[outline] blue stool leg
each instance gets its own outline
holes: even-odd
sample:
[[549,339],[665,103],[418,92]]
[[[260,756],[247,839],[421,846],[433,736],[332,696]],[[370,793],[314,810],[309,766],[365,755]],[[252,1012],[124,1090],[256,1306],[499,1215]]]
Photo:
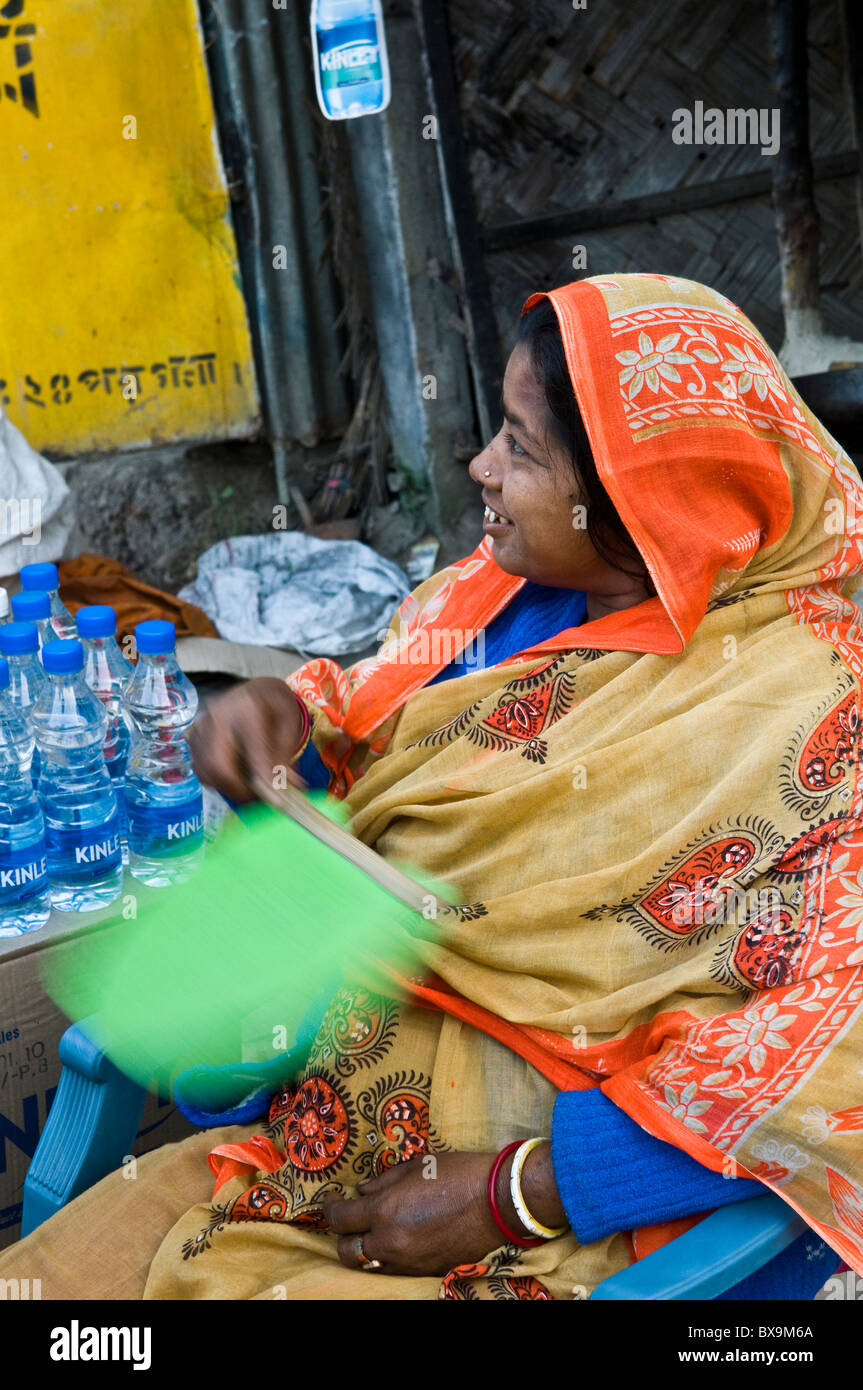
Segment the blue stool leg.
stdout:
[[63,1068],[57,1092],[24,1184],[22,1236],[27,1235],[71,1200],[113,1170],[132,1149],[147,1091],[124,1075],[87,1036],[80,1026],[73,1026],[62,1037],[58,1051]]

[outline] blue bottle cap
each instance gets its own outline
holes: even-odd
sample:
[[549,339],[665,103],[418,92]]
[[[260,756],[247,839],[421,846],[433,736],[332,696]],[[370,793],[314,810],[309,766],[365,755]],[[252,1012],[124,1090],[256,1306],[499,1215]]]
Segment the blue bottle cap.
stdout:
[[12,612],[15,620],[31,622],[51,617],[51,601],[50,596],[47,592],[36,589],[23,591],[13,596],[11,602]]
[[117,626],[115,611],[108,605],[90,605],[80,609],[76,616],[76,623],[78,635],[83,638],[96,638],[115,635]]
[[59,578],[57,565],[49,562],[41,562],[24,565],[20,572],[22,588],[27,591],[40,590],[56,590],[59,586]]
[[148,620],[137,625],[135,629],[135,636],[136,646],[139,653],[158,654],[166,654],[174,651],[176,639],[175,627],[173,623],[165,620]]
[[0,627],[0,651],[5,656],[26,654],[38,651],[39,645],[39,635],[35,624],[31,622],[15,621]]
[[10,677],[8,661],[4,657],[0,657],[0,690],[7,688],[9,684]]
[[57,639],[45,643],[42,649],[42,663],[46,672],[53,674],[76,672],[83,668],[83,649],[80,642],[76,639]]

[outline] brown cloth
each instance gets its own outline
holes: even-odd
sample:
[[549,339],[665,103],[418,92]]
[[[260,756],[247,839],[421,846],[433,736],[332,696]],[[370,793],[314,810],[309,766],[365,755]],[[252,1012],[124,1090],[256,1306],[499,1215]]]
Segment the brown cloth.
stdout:
[[116,612],[118,639],[132,633],[137,623],[151,619],[164,619],[174,622],[178,637],[192,635],[217,638],[219,634],[213,623],[200,608],[143,582],[117,560],[99,554],[84,552],[73,559],[58,562],[60,597],[73,614],[84,605],[107,604]]

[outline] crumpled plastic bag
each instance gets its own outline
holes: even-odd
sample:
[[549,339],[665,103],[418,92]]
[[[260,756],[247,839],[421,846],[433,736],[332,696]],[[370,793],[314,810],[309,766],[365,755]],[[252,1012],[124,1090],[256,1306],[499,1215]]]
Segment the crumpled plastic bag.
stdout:
[[59,560],[64,554],[75,526],[75,510],[73,497],[59,470],[40,455],[0,409],[0,576],[13,576],[25,564]]
[[295,531],[265,535],[233,537],[214,545],[199,557],[197,580],[180,591],[180,599],[197,604],[214,622],[221,637],[232,641],[294,648],[305,655],[338,656],[356,652],[379,641],[395,609],[412,587],[400,568],[360,541],[327,541]]

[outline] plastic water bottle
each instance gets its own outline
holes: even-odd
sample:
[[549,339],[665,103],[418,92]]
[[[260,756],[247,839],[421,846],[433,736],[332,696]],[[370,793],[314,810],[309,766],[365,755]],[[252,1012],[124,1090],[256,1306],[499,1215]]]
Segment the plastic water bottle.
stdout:
[[[38,657],[39,647],[39,636],[35,623],[11,622],[0,627],[0,652],[8,661],[10,678],[9,685],[9,697],[12,703],[25,718],[29,720],[32,708],[46,685],[46,677]],[[33,750],[30,770],[34,787],[38,782],[40,771],[40,753],[37,745]]]
[[52,625],[57,638],[75,638],[75,621],[59,597],[59,577],[57,565],[49,562],[40,562],[23,566],[20,572],[22,591],[48,591],[51,603]]
[[7,591],[4,587],[0,587],[0,624],[5,624],[11,620],[9,596]]
[[41,651],[47,678],[45,688],[30,713],[43,763],[37,791],[47,827],[48,869],[54,907],[67,911],[92,911],[113,901],[121,892],[123,878],[117,800],[102,752],[108,719],[101,701],[86,685],[83,674],[84,652],[79,640],[48,641]]
[[390,99],[390,76],[381,4],[379,0],[313,0],[311,12],[311,32],[317,96],[322,113],[330,120],[346,119],[380,112],[388,106]]
[[47,867],[47,851],[44,819],[31,781],[30,768],[34,733],[9,698],[9,666],[6,658],[0,658],[0,936],[12,936],[35,930],[47,923],[51,908]]
[[111,607],[104,605],[90,605],[79,610],[77,616],[78,635],[84,650],[84,677],[87,685],[101,700],[108,716],[108,726],[103,750],[108,771],[117,796],[124,864],[128,864],[127,823],[124,786],[128,755],[131,738],[129,721],[122,702],[122,694],[132,675],[133,667],[123,654],[116,640],[116,615]]
[[136,729],[131,749],[125,781],[130,871],[137,879],[151,886],[164,886],[187,879],[203,857],[203,792],[194,772],[185,733],[195,716],[198,700],[194,686],[181,671],[175,657],[175,626],[168,621],[155,620],[139,623],[134,631],[139,661],[124,694],[124,705]]
[[11,598],[13,619],[18,622],[31,622],[36,625],[41,643],[54,639],[56,635],[52,625],[51,597],[46,591],[30,590],[32,591],[22,591]]

